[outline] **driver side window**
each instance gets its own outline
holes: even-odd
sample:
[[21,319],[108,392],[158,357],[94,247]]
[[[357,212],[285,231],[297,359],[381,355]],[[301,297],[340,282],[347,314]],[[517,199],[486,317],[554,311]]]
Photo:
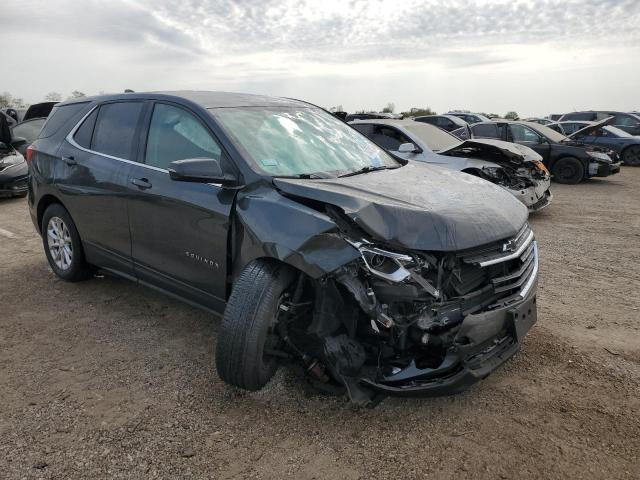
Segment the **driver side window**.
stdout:
[[374,126],[372,140],[385,149],[391,151],[397,151],[402,143],[411,143],[412,141],[404,134],[394,128],[383,126]]
[[540,143],[540,136],[532,130],[524,125],[514,124],[509,125],[512,141],[517,142],[527,142]]
[[169,164],[174,161],[192,158],[206,158],[221,159],[221,148],[202,124],[194,115],[181,108],[165,104],[155,104],[148,133],[145,157],[145,163],[163,169],[168,169]]

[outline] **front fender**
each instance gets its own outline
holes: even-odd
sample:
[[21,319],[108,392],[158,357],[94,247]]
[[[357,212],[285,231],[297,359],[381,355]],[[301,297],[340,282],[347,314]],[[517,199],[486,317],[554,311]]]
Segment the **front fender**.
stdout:
[[250,261],[259,258],[273,258],[292,266],[314,279],[322,277],[359,257],[359,252],[344,240],[332,219],[322,212],[282,195],[270,185],[261,184],[249,191],[243,191],[238,194],[233,220],[233,229],[231,238],[232,266],[231,270],[234,281]]

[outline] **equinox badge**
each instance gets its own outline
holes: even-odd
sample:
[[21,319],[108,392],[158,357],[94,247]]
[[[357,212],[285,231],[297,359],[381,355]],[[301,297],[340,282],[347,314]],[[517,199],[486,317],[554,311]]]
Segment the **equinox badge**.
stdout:
[[186,256],[192,259],[203,263],[209,266],[211,266],[215,268],[219,268],[219,264],[215,261],[194,253],[193,252],[185,251]]

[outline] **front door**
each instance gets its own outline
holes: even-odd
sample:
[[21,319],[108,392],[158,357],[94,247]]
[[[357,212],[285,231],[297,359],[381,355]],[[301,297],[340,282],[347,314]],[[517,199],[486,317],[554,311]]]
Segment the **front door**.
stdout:
[[550,150],[550,146],[547,140],[532,129],[524,125],[514,123],[512,124],[508,124],[508,141],[524,145],[532,149],[541,155],[545,163],[549,160]]
[[153,107],[147,129],[145,147],[141,149],[138,163],[129,170],[129,218],[135,271],[140,281],[148,283],[186,299],[219,311],[223,310],[226,293],[227,261],[227,245],[231,210],[236,191],[219,186],[221,185],[175,181],[170,178],[167,168],[172,161],[191,158],[217,158],[224,162],[222,149],[209,130],[195,114],[180,106],[157,102]]

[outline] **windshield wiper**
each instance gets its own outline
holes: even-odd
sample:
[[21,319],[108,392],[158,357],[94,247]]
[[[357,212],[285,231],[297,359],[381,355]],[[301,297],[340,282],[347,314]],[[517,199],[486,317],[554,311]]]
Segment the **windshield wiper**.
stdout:
[[288,175],[274,175],[274,178],[289,179],[324,179],[328,178],[328,177],[321,175],[317,173],[300,173],[302,174]]
[[388,169],[393,169],[398,168],[400,167],[378,166],[365,166],[360,169],[344,174],[338,176],[338,178],[348,177],[371,172],[376,171]]

